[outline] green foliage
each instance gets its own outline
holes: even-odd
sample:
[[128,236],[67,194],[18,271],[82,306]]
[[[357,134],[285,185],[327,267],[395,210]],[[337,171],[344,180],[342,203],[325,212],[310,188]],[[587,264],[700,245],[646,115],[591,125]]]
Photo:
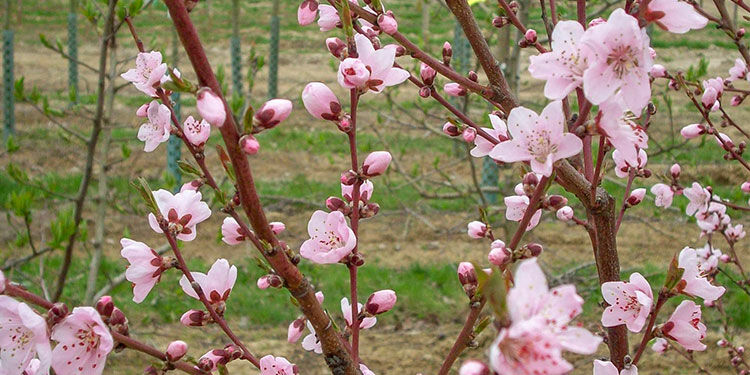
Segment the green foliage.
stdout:
[[[74,212],[72,208],[59,210],[54,220],[51,221],[50,226],[50,232],[52,236],[48,244],[51,248],[62,249],[67,245],[68,239],[72,236],[76,229],[75,227]],[[78,240],[85,243],[87,236],[87,230],[85,221],[82,221],[78,229],[79,233]]]
[[691,81],[697,81],[706,76],[709,62],[704,56],[701,56],[697,66],[691,65],[688,69],[686,73],[686,80]]

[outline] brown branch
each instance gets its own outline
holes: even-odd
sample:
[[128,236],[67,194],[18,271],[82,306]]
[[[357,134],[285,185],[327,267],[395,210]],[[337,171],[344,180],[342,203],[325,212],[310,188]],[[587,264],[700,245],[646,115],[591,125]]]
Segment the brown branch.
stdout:
[[481,301],[476,301],[471,303],[471,307],[465,323],[455,342],[444,361],[437,375],[445,375],[449,373],[452,365],[461,353],[473,339],[473,335],[474,325],[479,317],[482,310],[486,302],[486,298],[482,298]]

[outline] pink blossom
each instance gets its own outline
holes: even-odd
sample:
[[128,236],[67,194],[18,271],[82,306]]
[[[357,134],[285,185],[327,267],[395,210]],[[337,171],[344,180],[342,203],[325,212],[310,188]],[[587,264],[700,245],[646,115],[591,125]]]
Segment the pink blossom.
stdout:
[[743,59],[737,58],[733,67],[729,69],[729,77],[725,80],[730,81],[734,81],[740,79],[744,79],[747,75],[748,70],[747,65]]
[[311,324],[307,321],[307,327],[310,332],[303,340],[302,343],[302,348],[308,351],[312,351],[317,354],[322,354],[322,345],[318,339],[314,329]]
[[595,352],[602,340],[585,329],[567,324],[582,311],[583,299],[577,295],[573,285],[561,285],[549,291],[546,278],[535,258],[521,261],[515,273],[515,285],[507,293],[508,310],[511,320],[511,326],[502,329],[490,349],[491,368],[499,374],[530,375],[544,373],[551,375],[567,374],[574,367],[562,357],[562,351],[566,350],[581,354],[591,354]]
[[166,352],[167,359],[171,362],[179,361],[187,352],[188,348],[188,344],[181,340],[177,340],[171,342],[168,346]]
[[467,232],[470,237],[475,239],[484,238],[488,230],[487,225],[479,221],[473,221],[468,224],[468,228]]
[[302,98],[304,106],[311,115],[317,118],[327,120],[335,120],[339,118],[342,109],[339,101],[335,94],[324,84],[319,82],[318,82],[310,82],[305,88],[302,93]]
[[746,181],[741,184],[741,190],[746,193],[750,193],[750,181]]
[[260,359],[260,365],[261,375],[291,375],[299,373],[296,366],[283,357],[275,357],[272,355],[266,355]]
[[633,190],[630,195],[627,199],[626,201],[627,203],[630,207],[638,205],[644,198],[646,193],[646,189],[644,188],[639,188]]
[[[202,290],[208,301],[214,304],[218,304],[227,300],[237,278],[237,268],[234,266],[230,266],[229,262],[225,259],[218,259],[211,267],[207,274],[199,272],[191,272],[192,277]],[[189,296],[196,299],[200,299],[187,277],[183,275],[179,283],[185,293]]]
[[666,69],[663,65],[659,64],[654,64],[650,72],[651,76],[655,78],[661,78],[666,76]]
[[162,257],[146,244],[126,238],[122,238],[120,242],[122,247],[121,256],[127,260],[129,264],[125,274],[127,280],[133,283],[133,301],[137,303],[141,303],[160,279],[162,272],[166,269]]
[[711,198],[711,194],[708,190],[704,188],[697,182],[693,182],[692,186],[688,188],[683,189],[683,193],[690,201],[686,208],[686,215],[693,215],[697,213],[701,213],[705,212],[708,208],[708,204]]
[[[644,149],[648,147],[648,136],[644,130],[634,121],[634,115],[625,108],[624,102],[618,95],[600,105],[600,110],[601,116],[597,122],[598,128],[607,138],[607,139],[620,153],[624,161],[633,166],[641,163],[637,160],[642,156],[638,149]],[[646,159],[642,157],[645,166]]]
[[614,169],[616,176],[622,178],[626,178],[629,176],[629,172],[631,168],[637,171],[642,169],[645,167],[648,158],[646,152],[642,149],[638,149],[637,155],[636,162],[632,163],[624,158],[623,154],[619,150],[615,150],[612,154],[612,157],[615,163],[615,169]]
[[[360,201],[364,202],[368,202],[372,195],[374,187],[373,183],[369,180],[365,180],[360,186]],[[350,202],[352,201],[353,184],[349,185],[341,184],[341,190],[343,198]]]
[[691,139],[699,137],[701,135],[706,133],[706,129],[704,125],[700,124],[691,124],[682,128],[680,132],[682,136],[686,139]]
[[567,221],[571,220],[574,216],[574,212],[572,208],[569,206],[564,206],[562,207],[556,211],[556,216],[559,220],[563,221]]
[[362,167],[362,171],[365,176],[372,177],[380,175],[385,172],[389,165],[392,159],[391,154],[387,151],[376,151],[369,154],[365,159]]
[[311,237],[301,245],[300,252],[301,256],[316,263],[323,264],[329,264],[336,263],[348,256],[356,245],[357,241],[353,231],[349,227],[346,222],[344,215],[339,211],[328,213],[318,210],[312,216],[308,224],[308,233]]
[[[698,212],[695,216],[697,221],[697,225],[702,229],[702,235],[712,233],[716,231],[720,231],[725,227],[730,224],[731,218],[726,213],[726,206],[720,203],[714,202],[710,202],[705,210],[706,211]],[[714,197],[719,198],[715,194]]]
[[532,77],[546,80],[544,95],[548,98],[554,100],[563,99],[573,90],[581,85],[584,72],[588,66],[588,47],[579,42],[584,34],[583,26],[576,21],[560,21],[555,26],[552,36],[552,51],[538,55],[530,57],[529,71]]
[[678,267],[685,269],[681,280],[685,282],[681,290],[685,294],[702,298],[707,302],[711,302],[717,299],[723,295],[725,291],[725,287],[712,285],[706,277],[711,270],[706,268],[711,266],[713,262],[707,262],[707,259],[702,260],[696,250],[686,246],[680,253],[678,259]]
[[608,361],[594,360],[593,373],[595,375],[638,375],[638,368],[634,365],[630,365],[619,372],[617,368],[612,362]]
[[168,140],[171,132],[171,113],[168,107],[153,100],[149,106],[147,112],[149,122],[142,124],[140,127],[137,135],[138,139],[145,142],[144,152],[150,152],[155,150],[158,145]]
[[[340,304],[342,313],[348,327],[352,327],[352,307],[347,297],[343,297]],[[368,329],[374,326],[377,321],[377,317],[366,317],[361,320],[359,324],[360,329]],[[358,314],[362,312],[363,305],[361,303],[357,303],[358,309],[357,308]]]
[[167,65],[162,62],[162,56],[160,52],[154,51],[149,52],[142,52],[137,55],[136,60],[136,68],[129,70],[121,75],[122,78],[133,83],[137,89],[149,96],[156,97],[156,91],[155,87],[160,83],[167,70]]
[[477,135],[477,130],[471,127],[468,127],[463,130],[462,134],[462,138],[468,143],[472,143],[475,139]]
[[459,375],[490,375],[490,370],[485,364],[480,361],[476,360],[466,360],[462,365],[459,370]]
[[246,238],[243,231],[236,220],[232,217],[226,217],[223,221],[221,228],[222,236],[222,241],[230,245],[235,245],[239,244],[245,240]]
[[319,10],[319,15],[318,24],[320,27],[320,31],[329,31],[337,27],[340,23],[339,15],[335,7],[325,4],[320,4],[318,8]]
[[36,358],[33,358],[29,363],[25,370],[23,371],[23,375],[38,375],[36,374],[42,375],[42,374],[46,375],[48,370],[44,370],[40,371],[42,365],[40,360]]
[[[0,345],[0,353],[1,363],[0,374],[7,375],[22,375],[30,365],[31,361],[38,357],[40,374],[47,374],[49,369],[52,358],[46,321],[26,304],[4,295],[0,295]],[[4,276],[1,281],[3,288],[5,285]]]
[[450,83],[446,83],[444,86],[444,90],[447,95],[454,97],[460,97],[465,96],[468,94],[468,90],[464,87],[457,83],[451,82]]
[[[482,128],[482,130],[495,139],[502,141],[508,140],[507,126],[501,118],[494,114],[490,114],[489,117],[492,127],[493,128]],[[489,155],[495,146],[495,145],[484,137],[482,135],[475,137],[474,141],[475,147],[470,152],[471,155],[475,157],[483,157]]]
[[197,94],[197,99],[196,106],[199,113],[203,119],[213,126],[222,127],[226,119],[226,109],[223,102],[210,88],[204,87],[199,90]]
[[698,258],[699,264],[699,268],[701,269],[702,273],[706,275],[714,273],[718,266],[718,261],[722,254],[721,250],[713,247],[710,243],[706,243],[704,247],[695,249]]
[[594,104],[600,104],[610,98],[619,90],[626,108],[635,113],[640,113],[651,97],[651,92],[648,74],[652,66],[652,59],[649,46],[649,38],[645,30],[639,29],[638,20],[627,14],[623,9],[619,8],[611,13],[607,22],[590,28],[585,33],[580,41],[591,49],[592,53],[589,59],[590,66],[583,74],[583,87],[586,98]]
[[734,226],[728,226],[725,230],[725,234],[729,239],[730,241],[735,242],[739,241],[740,240],[745,237],[746,233],[744,229],[742,224],[738,224]]
[[656,23],[662,29],[675,33],[682,34],[692,29],[695,30],[704,28],[709,20],[697,12],[691,4],[677,0],[651,0],[647,2],[647,8],[644,16],[647,21]]
[[704,92],[702,98],[702,102],[705,107],[708,108],[712,107],[721,96],[723,92],[724,88],[724,80],[720,77],[709,79],[702,82]]
[[491,250],[488,254],[488,261],[493,264],[499,267],[503,265],[510,259],[511,253],[506,247],[505,243],[501,240],[494,240],[490,246]]
[[602,294],[606,302],[610,305],[604,311],[602,317],[602,324],[606,327],[611,327],[625,324],[630,331],[635,332],[640,332],[643,327],[650,312],[653,301],[653,294],[650,285],[642,275],[636,272],[630,275],[630,282],[605,282],[601,287]]
[[410,76],[409,72],[403,69],[393,67],[395,60],[396,48],[388,46],[376,50],[368,38],[358,33],[355,37],[358,56],[357,58],[348,58],[341,62],[338,72],[338,81],[341,86],[348,89],[357,88],[365,92],[372,91],[379,93],[386,87],[400,84]]
[[144,118],[148,116],[148,109],[150,105],[150,103],[145,103],[138,108],[136,112],[136,116],[140,117],[144,117]]
[[185,136],[190,143],[195,146],[203,146],[208,139],[210,135],[210,127],[209,123],[204,120],[202,120],[199,122],[192,117],[193,116],[188,116],[183,124],[183,132]]
[[241,137],[239,143],[241,148],[243,152],[249,155],[256,155],[260,148],[259,140],[251,134],[246,134]]
[[686,349],[691,350],[702,351],[706,349],[706,345],[700,341],[705,337],[706,331],[706,327],[701,321],[701,307],[690,300],[685,300],[677,307],[667,322],[662,326],[661,330],[664,335],[676,341]]
[[285,230],[286,228],[285,224],[282,222],[270,222],[269,225],[274,235],[277,235]]
[[113,339],[108,328],[103,322],[98,312],[93,307],[76,307],[67,317],[53,328],[51,338],[58,343],[52,352],[52,367],[57,375],[77,375],[81,374],[94,375],[100,375],[103,370],[107,356],[113,348]]
[[520,161],[530,161],[531,167],[534,172],[542,174],[547,177],[551,176],[554,162],[577,154],[582,148],[582,141],[576,135],[569,133],[563,133],[565,121],[561,101],[554,101],[547,105],[540,115],[524,107],[517,107],[511,110],[508,120],[508,127],[512,137],[510,141],[502,142],[492,149],[489,156],[494,159],[508,163]]
[[297,19],[299,24],[303,26],[309,25],[314,21],[317,14],[319,4],[318,4],[317,0],[303,0],[298,9],[297,14]]
[[[521,196],[509,196],[504,198],[504,202],[506,206],[506,219],[514,221],[521,221],[529,205],[530,201],[529,197],[525,195]],[[538,208],[533,215],[526,229],[527,231],[532,229],[537,226],[541,218],[542,210]]]
[[261,128],[269,129],[274,127],[286,119],[292,111],[292,102],[286,99],[271,99],[263,104],[254,114],[255,125]]
[[303,318],[298,318],[291,322],[288,328],[288,334],[287,339],[289,343],[293,343],[298,341],[301,337],[304,330],[306,320]]
[[365,304],[365,310],[368,314],[372,315],[376,315],[384,313],[391,310],[394,306],[397,300],[397,295],[393,290],[387,289],[385,290],[380,290],[375,292],[369,296]]
[[[211,210],[205,202],[201,201],[202,197],[200,192],[189,190],[173,194],[166,190],[160,188],[160,190],[152,192],[159,210],[164,220],[168,222],[169,229],[175,233],[177,239],[185,241],[192,241],[196,236],[196,225],[207,219],[211,214]],[[156,233],[163,233],[156,216],[150,212],[148,217],[150,226]]]
[[662,183],[658,183],[651,187],[651,193],[655,195],[655,200],[654,202],[655,206],[660,207],[667,208],[671,206],[673,199],[675,193],[671,186]]
[[391,11],[387,12],[379,15],[377,20],[378,25],[383,32],[389,35],[395,34],[398,30],[398,25]]
[[668,348],[669,346],[668,341],[662,338],[656,338],[653,343],[651,349],[655,352],[660,354],[665,352]]

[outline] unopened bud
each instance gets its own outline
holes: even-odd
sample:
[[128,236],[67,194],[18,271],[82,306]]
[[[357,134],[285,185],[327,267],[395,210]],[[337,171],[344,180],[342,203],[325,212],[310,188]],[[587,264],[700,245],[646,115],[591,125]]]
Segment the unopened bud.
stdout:
[[558,195],[550,195],[546,200],[546,206],[551,208],[555,210],[557,210],[561,208],[566,205],[567,205],[568,201],[565,197]]
[[361,207],[360,212],[360,217],[363,218],[370,218],[374,216],[379,212],[380,206],[376,203],[369,203]]
[[471,221],[467,226],[467,232],[470,237],[476,239],[482,238],[486,236],[488,229],[487,225],[485,223],[478,221]]
[[337,197],[329,197],[326,201],[326,207],[331,211],[337,211],[346,206],[346,203],[341,199]]
[[167,360],[170,362],[174,362],[178,361],[187,353],[188,347],[187,343],[181,340],[177,340],[170,343],[167,348],[166,353]]
[[736,33],[737,37],[737,38],[741,38],[745,35],[746,31],[745,28],[739,28]]
[[501,28],[510,23],[509,19],[507,17],[501,16],[496,16],[492,21],[493,26],[497,28]]
[[351,118],[347,115],[342,118],[341,119],[340,121],[336,122],[338,129],[345,133],[349,133],[352,129],[352,123]]
[[427,98],[431,96],[432,90],[433,89],[429,86],[424,86],[419,89],[419,96],[423,98]]
[[496,240],[491,243],[491,249],[488,255],[488,261],[493,264],[497,266],[501,266],[507,262],[510,258],[511,254],[507,248],[504,242],[500,240]]
[[522,181],[524,186],[528,186],[532,188],[535,188],[539,181],[539,180],[536,174],[532,172],[528,172],[530,173],[525,174]]
[[358,177],[356,172],[350,170],[343,173],[340,179],[340,181],[343,185],[347,185],[347,186],[351,185],[355,183]]
[[473,264],[469,262],[461,262],[458,267],[458,271],[457,272],[459,281],[463,287],[467,295],[471,298],[474,296],[478,283],[477,276]]
[[450,65],[451,60],[453,52],[452,47],[450,43],[446,41],[443,46],[442,50],[443,62],[446,65]]
[[243,152],[249,155],[255,155],[259,151],[260,145],[257,139],[251,134],[246,134],[240,139],[239,144]]
[[537,39],[537,32],[533,29],[528,29],[524,35],[525,40],[529,43],[532,44],[536,43]]
[[675,163],[670,168],[670,173],[673,178],[676,179],[678,178],[681,172],[681,168],[680,165]]
[[103,317],[107,317],[111,316],[114,308],[114,304],[111,296],[102,296],[97,302],[95,307],[98,313]]
[[469,143],[473,142],[476,137],[477,132],[475,131],[477,130],[471,127],[468,127],[462,132],[462,136],[464,140],[468,143]]
[[459,130],[457,126],[449,122],[446,122],[443,126],[443,133],[449,136],[457,136],[460,134]]
[[186,326],[193,327],[204,326],[208,321],[208,315],[205,311],[197,310],[193,309],[188,311],[183,314],[180,320],[181,323]]
[[392,290],[380,290],[370,295],[365,305],[365,311],[371,315],[376,315],[384,313],[392,309],[396,303],[397,299],[396,293]]
[[640,188],[633,190],[627,200],[627,203],[630,207],[638,205],[644,198],[646,193],[646,189],[644,188]]
[[365,264],[365,260],[364,256],[360,253],[355,253],[357,254],[351,254],[348,259],[350,264],[356,266],[356,267],[360,267],[364,265]]
[[432,85],[436,76],[437,72],[431,67],[423,62],[422,61],[420,68],[420,77],[425,84],[428,85]]
[[562,221],[567,221],[571,220],[574,216],[574,212],[572,208],[568,206],[564,206],[557,210],[556,215],[557,218]]
[[467,76],[471,81],[477,82],[478,80],[478,76],[476,72],[472,71],[470,71]]
[[535,243],[530,243],[525,246],[528,250],[531,257],[538,257],[543,251],[543,247],[541,244]]
[[57,302],[48,310],[47,315],[47,322],[48,326],[53,326],[58,323],[67,316],[69,311],[67,306],[63,303]]

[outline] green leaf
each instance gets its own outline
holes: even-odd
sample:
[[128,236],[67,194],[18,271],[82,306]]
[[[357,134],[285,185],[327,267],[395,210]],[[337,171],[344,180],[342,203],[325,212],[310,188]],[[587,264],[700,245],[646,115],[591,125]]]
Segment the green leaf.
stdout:
[[16,142],[15,137],[11,135],[9,135],[6,141],[6,151],[10,154],[14,153],[20,149],[20,145]]

